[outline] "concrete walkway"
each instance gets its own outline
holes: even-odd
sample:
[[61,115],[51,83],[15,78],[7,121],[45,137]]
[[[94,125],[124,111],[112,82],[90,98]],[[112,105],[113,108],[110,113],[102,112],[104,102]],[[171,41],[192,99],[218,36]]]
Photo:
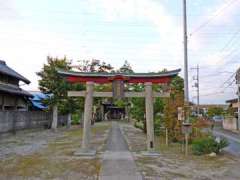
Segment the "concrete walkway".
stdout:
[[112,122],[112,127],[109,133],[107,144],[107,147],[103,157],[103,161],[102,168],[101,170],[99,179],[102,180],[142,180],[142,177],[138,171],[134,160],[133,157],[128,148],[128,146],[120,130],[119,126],[116,122]]

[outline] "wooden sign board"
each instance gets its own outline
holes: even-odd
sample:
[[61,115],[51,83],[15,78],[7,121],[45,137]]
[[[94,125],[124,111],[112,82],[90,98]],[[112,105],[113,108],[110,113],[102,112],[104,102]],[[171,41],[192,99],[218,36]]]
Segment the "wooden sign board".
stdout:
[[183,107],[178,107],[178,120],[180,121],[184,121],[184,111]]
[[112,83],[113,97],[116,99],[120,99],[124,97],[124,82],[121,80],[114,80]]
[[192,124],[190,123],[183,123],[182,126],[182,131],[184,134],[188,134],[192,133]]

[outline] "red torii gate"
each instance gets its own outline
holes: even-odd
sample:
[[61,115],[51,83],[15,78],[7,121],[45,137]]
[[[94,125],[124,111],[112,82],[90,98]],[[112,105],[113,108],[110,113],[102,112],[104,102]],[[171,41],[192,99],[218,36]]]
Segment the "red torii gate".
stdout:
[[[153,97],[169,97],[169,93],[163,92],[161,93],[152,91],[152,84],[169,84],[172,78],[178,75],[177,74],[182,70],[178,69],[176,70],[157,73],[105,73],[79,72],[58,70],[58,73],[65,78],[68,82],[73,83],[86,83],[86,91],[69,91],[67,96],[74,97],[85,97],[84,114],[84,122],[83,133],[82,148],[79,154],[81,155],[88,154],[92,152],[89,147],[90,137],[90,130],[92,115],[93,97],[113,97],[117,98],[128,97],[145,97],[146,114],[147,130],[147,148],[150,152],[154,151],[154,141],[153,110]],[[124,92],[124,83],[144,83],[145,87],[145,92]],[[113,83],[113,92],[94,92],[94,83],[100,84]]]

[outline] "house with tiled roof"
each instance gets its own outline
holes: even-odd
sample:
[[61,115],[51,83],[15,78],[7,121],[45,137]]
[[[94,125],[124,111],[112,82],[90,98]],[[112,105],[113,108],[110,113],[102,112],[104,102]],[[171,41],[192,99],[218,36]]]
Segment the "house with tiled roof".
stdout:
[[19,83],[22,82],[26,84],[30,84],[30,81],[14,70],[7,65],[5,61],[1,60],[0,61],[0,110],[11,110],[26,111],[28,108],[28,98],[33,96],[28,92],[20,88]]

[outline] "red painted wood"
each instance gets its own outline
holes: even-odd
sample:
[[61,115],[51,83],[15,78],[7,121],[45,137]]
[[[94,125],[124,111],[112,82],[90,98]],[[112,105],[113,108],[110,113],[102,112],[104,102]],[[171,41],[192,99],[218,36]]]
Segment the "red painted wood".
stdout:
[[153,84],[164,83],[168,83],[172,80],[171,79],[170,77],[160,77],[158,78],[155,77],[151,78],[133,78],[129,79],[128,83],[141,83],[152,82]]
[[114,80],[122,80],[128,83],[140,83],[151,82],[155,84],[160,83],[169,83],[171,79],[171,77],[154,77],[150,78],[140,77],[132,77],[130,78],[121,76],[111,77],[112,78],[106,77],[84,77],[68,76],[67,79],[68,82],[73,83],[87,83],[85,82],[91,81],[99,84],[110,83]]
[[110,82],[108,78],[106,77],[79,77],[69,76],[68,78],[67,76],[67,81],[73,83],[85,83],[90,81],[93,82],[102,84],[107,83],[109,83]]

